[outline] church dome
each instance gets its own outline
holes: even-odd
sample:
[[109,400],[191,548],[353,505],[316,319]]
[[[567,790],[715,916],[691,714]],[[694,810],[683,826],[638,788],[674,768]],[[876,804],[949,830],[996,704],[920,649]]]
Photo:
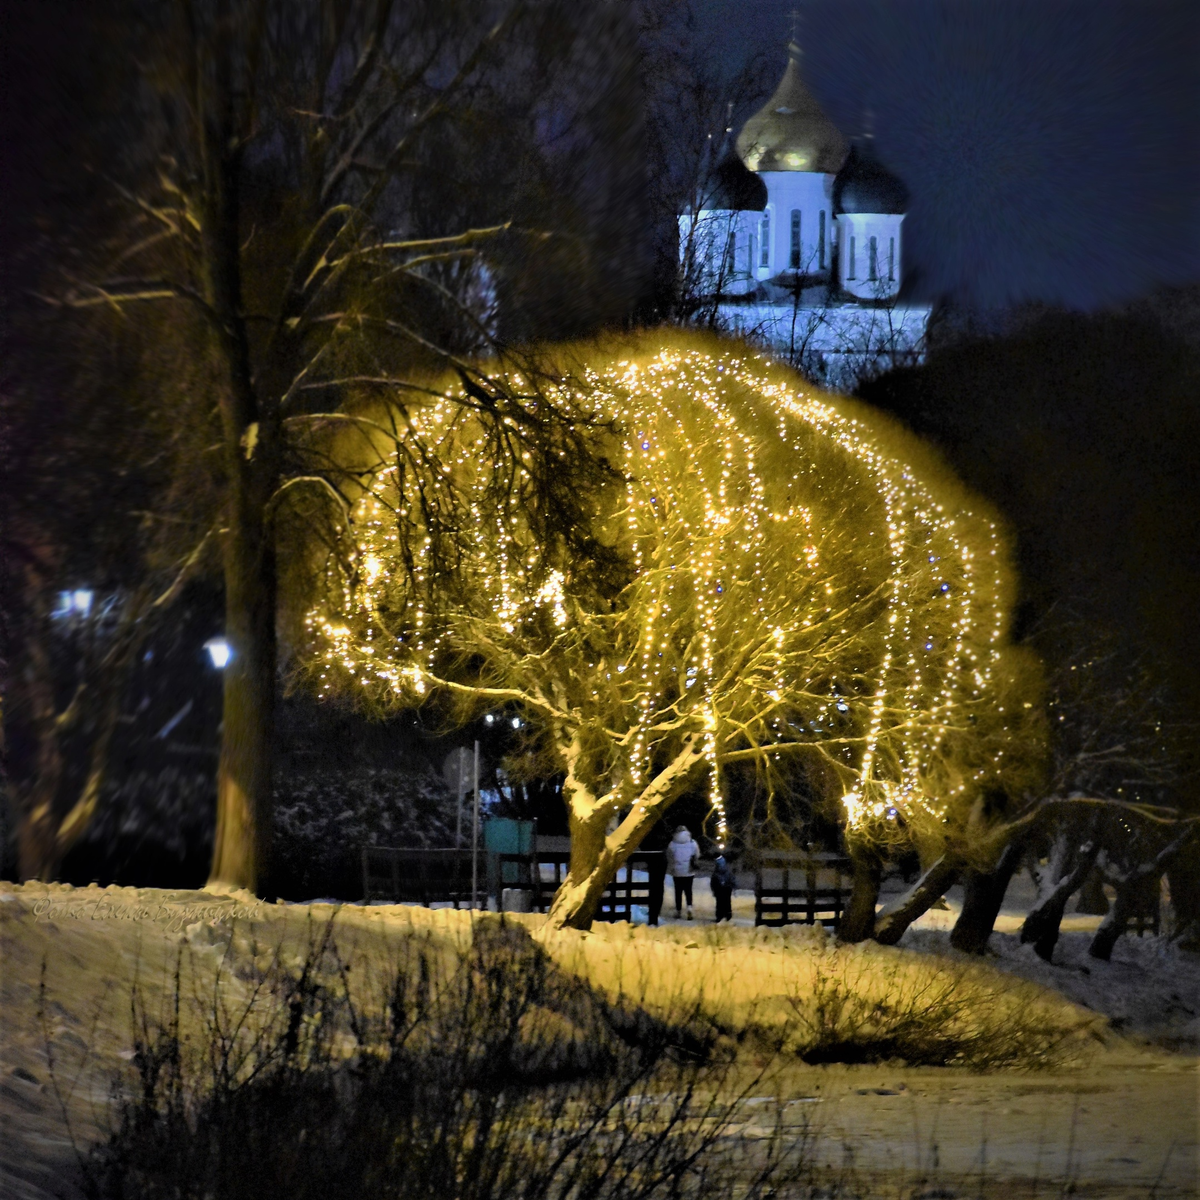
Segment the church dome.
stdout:
[[762,179],[747,169],[737,156],[731,153],[723,158],[710,177],[702,201],[702,207],[711,210],[743,210],[762,211],[766,206],[768,198],[767,188]]
[[737,140],[737,149],[746,166],[754,172],[796,171],[836,173],[846,158],[847,143],[840,131],[825,115],[803,82],[800,66],[801,50],[793,41],[788,47],[789,61],[782,80],[767,104],[747,121]]
[[863,214],[902,214],[908,209],[909,193],[904,183],[879,162],[869,140],[852,146],[844,165],[836,177],[833,188],[834,213]]

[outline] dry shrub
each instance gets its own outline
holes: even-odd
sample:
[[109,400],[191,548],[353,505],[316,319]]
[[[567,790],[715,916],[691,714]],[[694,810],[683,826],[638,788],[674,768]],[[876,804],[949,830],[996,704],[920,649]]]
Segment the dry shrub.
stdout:
[[216,987],[201,1020],[187,1020],[182,970],[159,1015],[151,1017],[144,999],[134,1002],[134,1060],[115,1097],[115,1128],[87,1160],[87,1191],[98,1200],[272,1200],[336,1200],[371,1197],[537,1200],[694,1195],[764,1196],[782,1170],[796,1178],[804,1143],[774,1137],[740,1154],[729,1135],[740,1095],[729,1092],[728,1060],[714,1055],[715,1035],[696,1014],[683,1028],[608,1001],[556,968],[519,925],[485,918],[474,923],[475,938],[455,957],[417,933],[399,943],[390,975],[354,983],[326,925],[299,964],[275,960]]
[[806,989],[789,997],[795,1020],[785,1034],[787,1047],[809,1063],[865,1063],[897,1060],[912,1066],[960,1066],[979,1071],[1000,1068],[1038,1069],[1058,1066],[1082,1052],[1090,1026],[1039,995],[1036,989],[982,979],[969,967],[949,961],[928,960],[915,970],[896,962],[882,969],[852,951],[833,950],[814,962]]
[[586,980],[614,1003],[630,1002],[665,1020],[695,1008],[733,1040],[752,1039],[758,1048],[773,1046],[812,1062],[871,1062],[896,1059],[913,1064],[1034,1069],[1057,1065],[1085,1051],[1095,1027],[1095,1018],[1046,990],[1013,979],[982,964],[964,964],[873,943],[835,948],[821,927],[788,927],[781,930],[669,927],[659,930],[614,925],[582,935],[573,931],[543,931],[538,938],[561,968]]

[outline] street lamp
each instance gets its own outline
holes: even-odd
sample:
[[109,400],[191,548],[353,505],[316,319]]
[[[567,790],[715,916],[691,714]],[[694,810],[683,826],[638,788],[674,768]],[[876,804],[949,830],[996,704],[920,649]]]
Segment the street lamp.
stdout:
[[208,640],[204,645],[204,649],[208,653],[212,666],[221,671],[227,666],[233,655],[232,647],[224,637],[215,637]]

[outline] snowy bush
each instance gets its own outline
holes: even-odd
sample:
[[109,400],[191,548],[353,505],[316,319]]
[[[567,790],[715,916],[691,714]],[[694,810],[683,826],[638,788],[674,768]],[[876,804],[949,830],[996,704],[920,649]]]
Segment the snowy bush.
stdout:
[[685,1031],[608,1006],[587,986],[559,972],[519,926],[481,920],[467,948],[448,962],[442,939],[402,938],[394,945],[395,966],[374,995],[360,989],[364,971],[349,972],[327,930],[292,970],[275,959],[246,1003],[215,1004],[206,1037],[190,1040],[185,1021],[189,998],[182,989],[157,1011],[136,997],[133,1062],[117,1081],[111,1136],[82,1161],[88,1193],[100,1200],[239,1200],[455,1197],[459,1200],[672,1200],[681,1196],[732,1196],[763,1200],[808,1169],[808,1131],[742,1140],[737,1102],[747,1094],[727,1059],[706,1057]]
[[[280,770],[275,784],[274,890],[289,900],[327,897],[354,901],[362,896],[361,851],[364,845],[445,846],[454,843],[454,803],[440,777],[421,759],[405,767],[362,766],[352,770]],[[86,836],[65,863],[64,878],[79,885],[93,881],[140,886],[197,887],[204,883],[210,863],[215,815],[215,777],[210,769],[168,766],[155,771],[139,770],[111,782]]]
[[364,846],[443,847],[454,844],[454,801],[440,777],[423,761],[404,768],[364,767],[349,773],[324,770],[289,774],[277,780],[273,855],[276,892],[289,899],[324,897],[352,900],[362,897],[361,851]]
[[590,933],[543,928],[535,935],[556,964],[588,981],[611,1000],[632,1003],[664,1019],[699,1006],[710,1020],[738,1038],[812,1062],[875,1062],[898,1060],[913,1065],[955,1065],[977,1070],[1000,1068],[1038,1069],[1059,1066],[1087,1056],[1103,1022],[1048,990],[1009,978],[980,962],[965,963],[866,942],[850,947],[833,946],[822,926],[792,926],[781,929],[636,927],[595,925]]

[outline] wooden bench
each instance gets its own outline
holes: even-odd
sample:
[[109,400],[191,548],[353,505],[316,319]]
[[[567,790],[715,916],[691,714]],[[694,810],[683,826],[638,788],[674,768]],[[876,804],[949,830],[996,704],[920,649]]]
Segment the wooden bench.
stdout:
[[[632,923],[632,908],[636,906],[650,908],[653,890],[658,889],[658,902],[661,909],[663,882],[666,864],[664,851],[639,851],[632,854],[602,895],[596,919],[608,922],[627,921]],[[633,877],[636,869],[648,875],[645,881],[635,881]]]
[[[412,849],[375,846],[362,850],[364,901],[384,899],[397,903],[450,903],[472,905],[472,851],[468,849]],[[533,911],[547,912],[566,875],[570,858],[570,851],[547,851],[528,854],[496,853],[497,906],[502,912],[505,890],[529,891]],[[663,851],[635,852],[603,893],[596,919],[604,922],[630,921],[634,906],[649,906],[656,876],[660,890],[666,861]],[[481,851],[478,860],[479,901],[487,900],[487,854]],[[634,880],[634,871],[645,871],[648,880]]]
[[755,864],[755,925],[780,926],[795,923],[820,924],[833,929],[838,928],[850,896],[852,880],[852,869],[849,859],[842,855],[819,852],[759,852]]

